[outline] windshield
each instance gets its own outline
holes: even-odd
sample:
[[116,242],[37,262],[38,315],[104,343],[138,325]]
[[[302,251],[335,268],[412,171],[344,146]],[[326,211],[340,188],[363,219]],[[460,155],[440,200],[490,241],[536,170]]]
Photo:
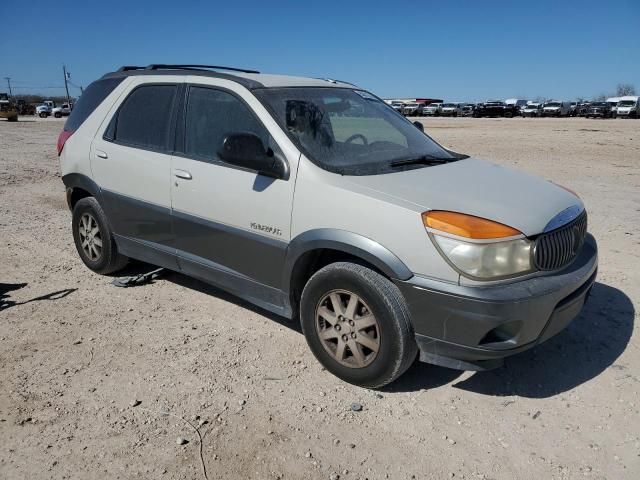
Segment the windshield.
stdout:
[[626,100],[624,101],[620,101],[618,104],[618,106],[627,107],[631,107],[636,105],[636,102],[632,100]]
[[464,157],[444,149],[382,101],[368,92],[344,88],[319,88],[295,87],[281,88],[255,89],[254,93],[271,111],[283,129],[312,161],[327,170],[345,175],[372,175],[407,169],[425,167],[425,163],[410,164],[399,168],[390,164],[400,161],[426,158],[453,161]]
[[561,105],[560,103],[556,102],[551,102],[544,105],[547,107],[560,107]]
[[447,103],[449,104],[443,104],[442,107],[445,108],[455,108],[456,106],[457,105],[453,104]]
[[591,104],[592,107],[601,107],[608,106],[608,104],[604,102],[596,102]]

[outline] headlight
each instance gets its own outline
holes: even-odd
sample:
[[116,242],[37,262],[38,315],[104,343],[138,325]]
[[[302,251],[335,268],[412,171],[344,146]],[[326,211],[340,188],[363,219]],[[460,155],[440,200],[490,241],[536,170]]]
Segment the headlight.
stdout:
[[519,231],[509,226],[478,217],[453,212],[439,211],[430,211],[422,214],[423,222],[440,253],[461,274],[468,277],[483,280],[491,280],[513,276],[534,270],[531,261],[533,244]]
[[433,233],[432,237],[442,253],[459,271],[467,276],[482,279],[492,279],[511,276],[531,270],[531,242],[525,239],[518,239],[509,241],[490,243],[471,243]]

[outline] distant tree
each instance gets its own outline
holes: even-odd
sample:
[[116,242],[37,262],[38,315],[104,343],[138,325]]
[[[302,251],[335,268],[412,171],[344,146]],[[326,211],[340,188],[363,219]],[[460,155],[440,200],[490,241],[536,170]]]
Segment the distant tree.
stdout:
[[621,83],[617,85],[616,90],[616,96],[632,96],[636,94],[635,91],[635,87],[631,84]]
[[609,96],[609,95],[602,93],[601,94],[594,96],[593,100],[599,102],[604,102]]

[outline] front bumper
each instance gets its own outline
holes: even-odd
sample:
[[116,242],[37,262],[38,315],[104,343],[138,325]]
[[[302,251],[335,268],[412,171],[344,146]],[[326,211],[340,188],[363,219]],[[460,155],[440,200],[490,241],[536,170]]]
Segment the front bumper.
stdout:
[[562,270],[551,275],[535,277],[513,283],[488,286],[466,286],[451,284],[416,276],[406,281],[396,281],[409,307],[422,361],[465,370],[479,370],[493,368],[501,365],[504,358],[527,350],[559,333],[579,314],[595,281],[597,269],[597,247],[594,237],[588,234],[581,252],[573,262]]

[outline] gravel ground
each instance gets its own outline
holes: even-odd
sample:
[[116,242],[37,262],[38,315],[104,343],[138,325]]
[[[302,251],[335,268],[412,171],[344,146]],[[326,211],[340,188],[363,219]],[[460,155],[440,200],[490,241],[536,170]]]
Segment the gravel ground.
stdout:
[[[600,273],[589,303],[579,318],[565,332],[533,350],[508,360],[504,368],[484,373],[462,372],[416,363],[402,379],[379,393],[347,385],[320,368],[308,349],[298,327],[204,284],[172,272],[148,285],[122,290],[85,268],[75,253],[54,144],[63,122],[53,119],[0,123],[0,285],[4,291],[0,321],[0,479],[125,479],[136,478],[205,479],[237,479],[563,479],[567,478],[640,479],[640,356],[635,307],[640,300],[640,121],[567,119],[423,119],[429,133],[449,148],[510,165],[553,180],[577,191],[588,206],[591,231],[600,243]],[[350,409],[355,401],[364,407],[359,413]]]

